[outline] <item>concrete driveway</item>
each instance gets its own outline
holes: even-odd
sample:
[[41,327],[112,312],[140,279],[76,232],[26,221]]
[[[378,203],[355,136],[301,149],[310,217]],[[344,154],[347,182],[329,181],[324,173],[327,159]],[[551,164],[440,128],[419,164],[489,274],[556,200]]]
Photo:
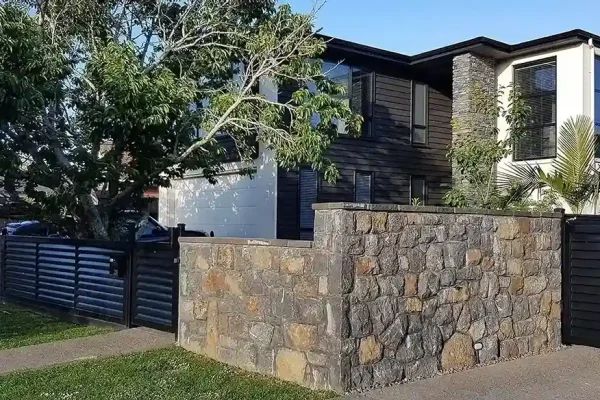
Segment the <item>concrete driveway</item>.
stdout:
[[578,346],[574,346],[558,352],[506,362],[484,367],[374,391],[360,395],[351,395],[344,398],[348,400],[398,400],[402,399],[439,400],[487,399],[492,400],[556,399],[565,400],[596,400],[600,398],[600,349]]

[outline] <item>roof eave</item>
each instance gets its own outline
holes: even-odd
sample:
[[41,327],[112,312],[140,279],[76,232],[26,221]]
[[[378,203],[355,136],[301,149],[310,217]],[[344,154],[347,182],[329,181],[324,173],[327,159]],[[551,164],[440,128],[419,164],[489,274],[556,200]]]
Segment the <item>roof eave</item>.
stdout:
[[600,36],[578,29],[512,45],[482,36],[472,39],[411,56],[356,43],[320,34],[316,35],[326,41],[328,50],[367,57],[379,60],[409,65],[418,65],[426,62],[455,56],[471,52],[478,53],[494,59],[502,60],[533,53],[565,47],[592,40],[595,46],[600,46]]
[[327,50],[334,50],[346,53],[374,58],[381,60],[409,65],[411,58],[407,55],[377,48],[332,37],[320,34],[316,35],[327,43]]

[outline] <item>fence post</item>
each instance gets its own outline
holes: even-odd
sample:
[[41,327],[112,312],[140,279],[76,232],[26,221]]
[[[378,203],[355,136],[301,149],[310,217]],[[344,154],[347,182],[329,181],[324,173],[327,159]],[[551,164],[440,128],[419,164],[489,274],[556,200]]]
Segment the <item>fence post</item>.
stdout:
[[133,298],[134,292],[134,287],[133,270],[135,266],[136,258],[136,227],[135,223],[128,223],[128,231],[127,262],[123,285],[124,293],[124,323],[127,328],[131,328],[133,325],[134,312],[131,311],[135,306]]
[[171,228],[171,247],[174,258],[173,262],[172,281],[172,328],[175,334],[177,341],[178,339],[178,318],[179,296],[180,264],[181,260],[179,238],[183,236],[185,231],[185,224],[179,223],[176,228]]
[[0,252],[1,250],[0,259],[0,298],[4,297],[5,285],[5,280],[6,258],[6,235],[3,234],[0,238]]
[[566,214],[564,209],[558,208],[553,211],[562,214],[561,223],[561,303],[562,307],[561,312],[561,334],[562,342],[566,344],[570,343],[571,319],[571,293],[570,282],[571,278],[570,253],[570,232]]

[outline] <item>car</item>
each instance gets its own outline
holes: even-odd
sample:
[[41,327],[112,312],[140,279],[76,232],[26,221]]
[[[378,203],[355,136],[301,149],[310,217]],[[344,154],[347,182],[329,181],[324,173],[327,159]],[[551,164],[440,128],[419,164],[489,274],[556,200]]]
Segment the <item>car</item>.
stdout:
[[3,235],[33,236],[49,236],[53,235],[58,234],[59,230],[55,227],[35,220],[27,220],[29,221],[14,222],[6,224],[3,230]]
[[[170,236],[169,229],[150,216],[145,217],[136,213],[130,213],[126,213],[123,221],[127,224],[135,223],[136,229],[136,240],[139,242],[165,242],[170,240]],[[203,237],[214,236],[213,232],[208,233],[204,231],[183,229],[182,236],[187,237]],[[119,235],[123,238],[127,238],[127,233],[126,231]]]
[[[135,224],[136,230],[136,242],[167,242],[171,239],[169,229],[150,216],[144,216],[138,213],[126,212],[121,220],[121,224],[122,228],[118,235],[121,240],[128,240],[129,235],[127,226],[130,224]],[[67,231],[59,228],[52,224],[48,224],[34,220],[28,221],[14,222],[6,224],[2,231],[2,235],[29,236],[35,236],[54,237],[69,238]],[[207,233],[203,231],[189,230],[183,229],[182,236],[188,237],[201,237],[214,236],[214,232]]]

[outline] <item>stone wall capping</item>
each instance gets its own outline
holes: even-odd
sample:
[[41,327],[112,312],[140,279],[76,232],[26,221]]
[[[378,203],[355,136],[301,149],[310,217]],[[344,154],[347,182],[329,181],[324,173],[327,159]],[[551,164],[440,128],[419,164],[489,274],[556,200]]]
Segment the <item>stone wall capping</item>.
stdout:
[[337,202],[333,203],[317,203],[313,204],[313,210],[328,210],[369,211],[394,212],[427,213],[450,214],[459,214],[463,215],[470,214],[478,215],[501,216],[528,217],[533,218],[562,218],[564,214],[561,212],[547,212],[525,211],[495,210],[485,209],[424,206],[397,205],[393,204],[372,204],[356,203]]
[[188,243],[211,244],[219,245],[220,244],[242,245],[261,246],[286,247],[293,248],[312,248],[312,241],[276,239],[259,239],[261,238],[253,239],[238,238],[222,237],[179,237],[179,243]]

